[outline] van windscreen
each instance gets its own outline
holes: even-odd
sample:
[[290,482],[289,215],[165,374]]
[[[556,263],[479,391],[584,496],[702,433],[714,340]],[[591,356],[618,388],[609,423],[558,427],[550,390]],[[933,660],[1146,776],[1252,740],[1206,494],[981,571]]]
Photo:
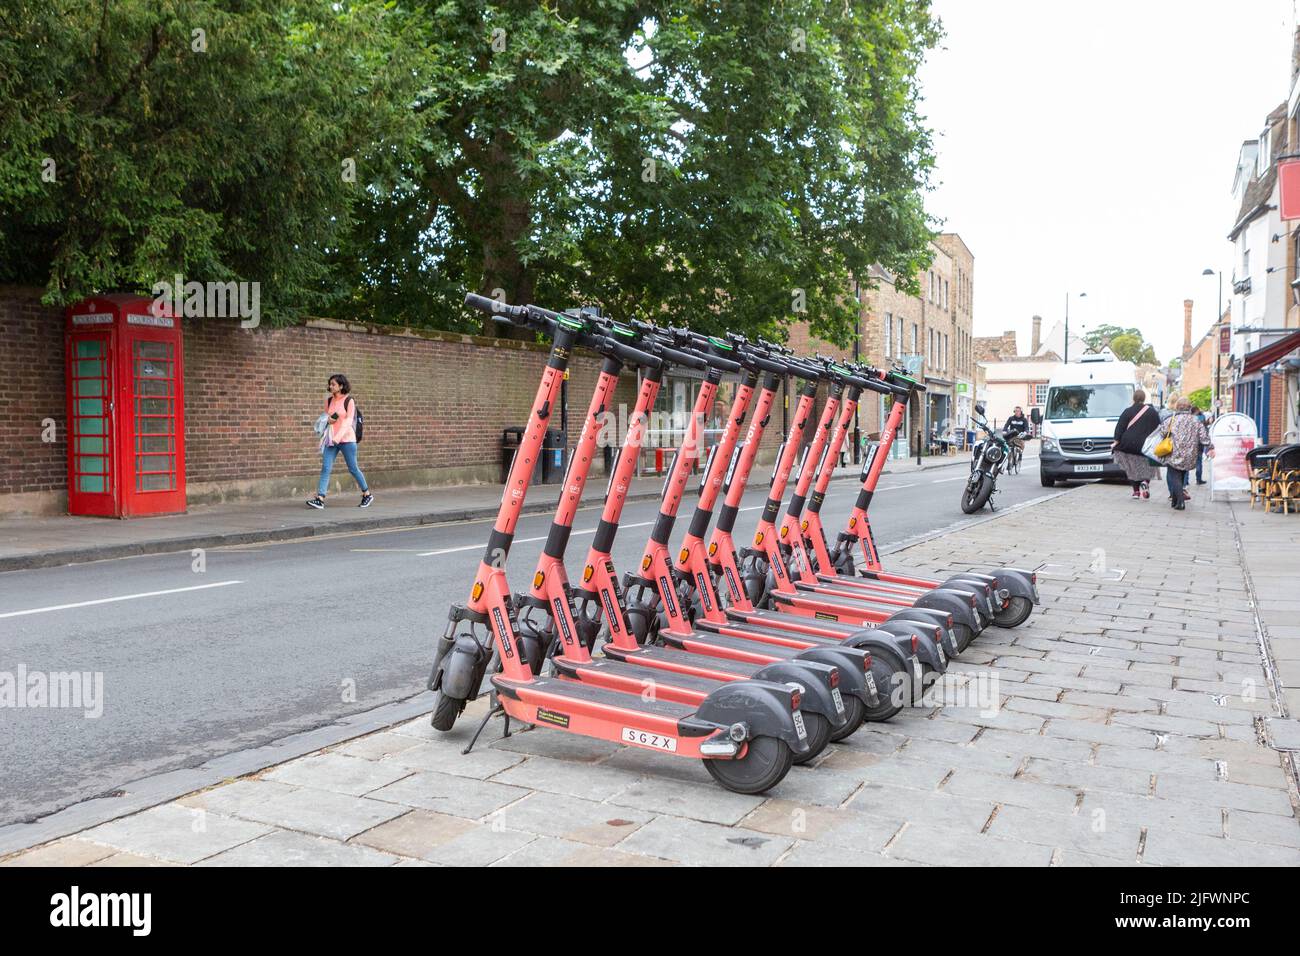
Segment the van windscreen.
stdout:
[[1133,384],[1112,383],[1108,384],[1085,384],[1053,387],[1049,390],[1046,417],[1052,421],[1066,421],[1079,418],[1117,418],[1132,401],[1135,388]]

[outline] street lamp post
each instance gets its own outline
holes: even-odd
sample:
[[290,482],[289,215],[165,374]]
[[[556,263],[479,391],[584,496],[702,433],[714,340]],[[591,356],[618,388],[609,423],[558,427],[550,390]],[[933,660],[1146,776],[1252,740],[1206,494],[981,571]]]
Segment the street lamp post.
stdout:
[[[1220,373],[1222,361],[1221,344],[1221,331],[1219,327],[1222,321],[1222,271],[1218,269],[1218,309],[1215,324],[1218,339],[1213,345],[1215,357],[1215,368],[1214,391],[1212,405],[1212,413],[1214,417],[1218,417],[1220,401]],[[1216,275],[1216,270],[1207,268],[1202,271],[1203,276]]]
[[[1064,352],[1063,361],[1068,365],[1069,357],[1069,309],[1070,295],[1067,291],[1065,298],[1065,321]],[[1079,298],[1087,297],[1087,292],[1082,292],[1078,294]]]

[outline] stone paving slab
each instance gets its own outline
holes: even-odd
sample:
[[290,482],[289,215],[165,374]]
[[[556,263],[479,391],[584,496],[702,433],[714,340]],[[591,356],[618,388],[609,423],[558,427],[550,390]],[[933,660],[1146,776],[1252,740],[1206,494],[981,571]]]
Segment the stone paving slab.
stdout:
[[[888,723],[867,725],[760,797],[721,791],[699,763],[541,728],[503,736],[495,721],[469,755],[461,753],[487,703],[474,702],[451,734],[437,734],[421,716],[1,859],[0,865],[634,866],[639,865],[867,866],[932,865],[1300,865],[1295,764],[1300,735],[1296,694],[1279,662],[1300,661],[1289,579],[1270,573],[1284,548],[1300,559],[1300,544],[1278,538],[1281,518],[1201,499],[1181,514],[1132,500],[1115,486],[1084,487],[911,547],[891,558],[895,565],[942,577],[976,554],[984,566],[1051,567],[1039,580],[1043,603],[1022,628],[987,630],[952,667],[953,686],[992,688],[988,707],[926,706],[906,709]],[[1125,570],[1119,581],[1097,574],[1099,554],[1105,568]]]

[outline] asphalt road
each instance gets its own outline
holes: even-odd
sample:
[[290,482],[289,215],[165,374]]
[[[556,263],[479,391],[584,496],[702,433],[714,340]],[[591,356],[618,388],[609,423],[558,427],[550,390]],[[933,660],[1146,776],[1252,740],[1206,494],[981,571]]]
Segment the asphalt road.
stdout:
[[[88,718],[82,709],[0,707],[0,825],[30,819],[147,775],[198,765],[209,758],[258,745],[423,691],[435,638],[445,627],[447,605],[464,599],[492,522],[476,521],[208,551],[201,572],[188,552],[0,574],[0,673],[84,671],[103,675],[102,715]],[[884,476],[872,508],[873,528],[880,546],[971,521],[958,506],[966,464],[958,458],[953,466]],[[550,517],[537,515],[521,519],[507,570],[514,586],[525,585],[538,557]],[[629,503],[613,555],[620,572],[635,567],[658,503]],[[1032,460],[1023,474],[1005,477],[996,503],[1003,508],[1045,495]],[[830,530],[844,521],[858,488],[854,481],[834,482],[822,512]],[[599,516],[598,497],[595,505],[579,513],[569,551],[569,570],[579,567]],[[736,531],[741,541],[753,530],[762,489],[749,494]],[[996,521],[986,526],[991,539],[999,533]]]

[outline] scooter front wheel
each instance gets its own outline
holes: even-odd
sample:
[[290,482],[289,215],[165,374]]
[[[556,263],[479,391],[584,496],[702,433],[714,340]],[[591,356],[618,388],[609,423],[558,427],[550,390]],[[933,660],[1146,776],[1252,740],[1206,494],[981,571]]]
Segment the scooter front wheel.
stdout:
[[431,722],[435,729],[442,732],[450,731],[465,707],[467,701],[446,695],[441,691],[437,691]]
[[785,742],[775,737],[760,736],[749,741],[745,755],[737,759],[705,759],[703,763],[713,778],[725,788],[734,792],[749,794],[763,793],[784,779],[793,764],[794,753]]
[[994,617],[994,622],[998,627],[1009,628],[1020,626],[1032,613],[1033,604],[1029,598],[1021,596],[1015,596],[1010,599],[1007,607],[997,613]]
[[831,726],[829,720],[821,714],[816,714],[805,711],[803,713],[809,751],[805,754],[794,758],[793,763],[797,765],[803,765],[810,761],[824,751],[831,738]]
[[830,734],[830,742],[836,742],[845,739],[858,730],[866,718],[866,706],[858,696],[852,694],[844,695],[843,701],[845,709],[846,722],[844,726]]

